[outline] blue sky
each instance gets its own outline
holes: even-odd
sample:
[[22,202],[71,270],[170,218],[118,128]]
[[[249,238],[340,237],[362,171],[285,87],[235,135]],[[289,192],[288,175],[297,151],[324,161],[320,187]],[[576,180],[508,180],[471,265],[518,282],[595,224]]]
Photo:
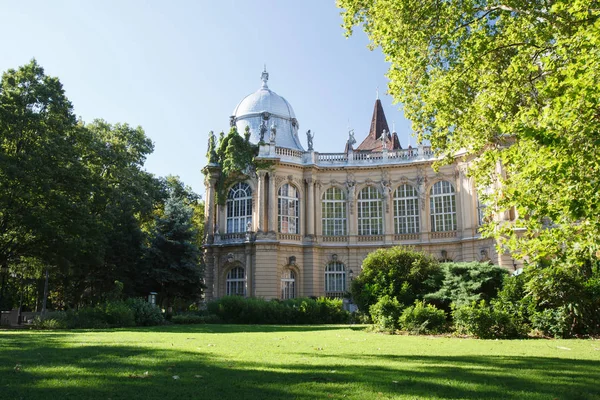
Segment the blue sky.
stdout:
[[410,135],[410,124],[387,94],[387,80],[384,75],[388,67],[380,50],[368,51],[366,35],[359,30],[347,40],[340,25],[342,21],[334,1],[315,0],[293,1],[260,0],[234,1],[106,1],[18,1],[0,0],[0,71],[15,68],[35,57],[48,74],[59,77],[69,98],[73,102],[76,114],[88,122],[96,118],[142,126],[155,145],[155,150],[146,163],[146,169],[157,175],[178,175],[197,192],[204,193],[202,170],[204,166],[208,131],[229,130],[229,117],[239,100],[260,87],[260,75],[265,63],[270,74],[269,87],[290,102],[300,123],[302,143],[306,146],[305,130],[315,132],[314,147],[319,152],[339,152],[343,150],[349,125],[354,129],[359,143],[368,133],[377,87],[391,128],[393,121],[403,146],[416,141]]

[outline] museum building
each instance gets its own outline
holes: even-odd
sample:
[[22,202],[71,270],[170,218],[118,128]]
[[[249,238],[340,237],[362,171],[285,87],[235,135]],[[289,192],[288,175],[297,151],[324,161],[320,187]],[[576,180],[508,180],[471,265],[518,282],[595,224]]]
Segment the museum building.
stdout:
[[431,168],[436,157],[429,146],[402,147],[396,132],[390,132],[380,100],[376,99],[369,132],[358,145],[353,132],[340,139],[344,153],[320,153],[314,149],[310,131],[306,132],[307,146],[305,150],[299,138],[299,122],[289,102],[268,88],[269,73],[263,71],[261,88],[242,99],[233,111],[229,121],[240,133],[249,130],[251,142],[259,145],[257,160],[269,161],[269,168],[247,170],[241,179],[226,188],[226,201],[221,205],[216,202],[217,184],[222,170],[217,163],[209,163],[203,170],[206,188],[205,220],[206,243],[204,247],[207,300],[227,295],[237,295],[284,299],[308,296],[342,297],[348,290],[351,279],[360,274],[362,262],[369,253],[379,248],[405,246],[429,253],[441,260],[464,261],[488,261],[512,269],[515,263],[509,254],[497,254],[493,239],[482,239],[479,232],[483,214],[473,180],[465,174],[469,161],[457,156],[453,164],[443,166],[436,172]]

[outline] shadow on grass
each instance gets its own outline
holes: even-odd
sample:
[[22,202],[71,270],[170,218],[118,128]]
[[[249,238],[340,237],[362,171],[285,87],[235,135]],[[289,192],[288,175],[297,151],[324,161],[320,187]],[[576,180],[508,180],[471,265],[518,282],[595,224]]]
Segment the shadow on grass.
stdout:
[[536,357],[502,356],[402,356],[390,354],[376,355],[297,353],[296,361],[287,364],[276,359],[266,364],[249,360],[233,361],[225,355],[216,355],[203,350],[158,349],[120,345],[90,345],[68,342],[67,334],[22,334],[0,338],[0,399],[180,399],[195,398],[218,399],[298,399],[345,398],[349,399],[394,398],[495,399],[600,399],[600,361]]

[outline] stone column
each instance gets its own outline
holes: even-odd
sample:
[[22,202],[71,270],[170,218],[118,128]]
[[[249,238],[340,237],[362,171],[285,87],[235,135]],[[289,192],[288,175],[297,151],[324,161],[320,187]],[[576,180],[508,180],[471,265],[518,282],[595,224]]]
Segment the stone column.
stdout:
[[247,288],[246,293],[248,297],[254,296],[254,290],[253,286],[254,276],[254,270],[253,266],[251,262],[251,245],[247,243],[245,250],[246,277],[247,276],[246,282]]
[[306,214],[307,218],[306,225],[306,236],[313,237],[315,233],[314,228],[314,209],[315,205],[314,192],[314,179],[310,178],[305,179],[307,186],[307,191],[306,208]]
[[269,232],[277,232],[277,226],[276,228],[277,220],[278,207],[277,200],[276,176],[270,173],[269,180],[269,196],[268,219],[268,228]]
[[265,181],[266,171],[258,171],[257,198],[256,196],[257,202],[257,221],[256,228],[258,232],[263,232],[266,230],[265,227]]
[[315,180],[315,218],[316,222],[315,229],[315,235],[321,237],[323,233],[322,230],[322,222],[321,224],[322,216],[322,203],[321,201],[322,197],[321,188],[322,184],[320,180]]
[[[205,179],[206,198],[205,215],[205,234],[207,238],[212,238],[214,228],[215,212],[215,187],[217,179],[212,173]],[[208,243],[212,240],[207,240]]]

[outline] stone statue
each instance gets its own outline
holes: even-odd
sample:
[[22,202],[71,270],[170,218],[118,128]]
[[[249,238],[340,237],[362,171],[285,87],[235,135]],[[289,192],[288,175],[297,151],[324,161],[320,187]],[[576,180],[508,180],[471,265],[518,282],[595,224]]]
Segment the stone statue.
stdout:
[[314,134],[315,133],[311,134],[311,130],[309,130],[306,132],[308,145],[308,150],[311,151],[313,150],[313,142]]
[[382,150],[387,148],[386,145],[387,137],[388,133],[386,129],[384,129],[380,138],[382,143]]
[[274,144],[276,140],[276,127],[274,123],[273,123],[270,130],[270,140],[271,144]]
[[250,221],[248,221],[246,225],[246,231],[249,232],[252,230],[252,222]]
[[356,142],[354,135],[354,131],[352,128],[349,132],[349,136],[348,143],[350,147],[357,143]]
[[382,187],[382,191],[385,198],[389,198],[389,197],[391,193],[391,184],[389,181],[383,180],[381,183]]
[[264,143],[264,138],[265,134],[267,131],[266,120],[263,119],[261,122],[260,128],[259,139],[259,143]]

